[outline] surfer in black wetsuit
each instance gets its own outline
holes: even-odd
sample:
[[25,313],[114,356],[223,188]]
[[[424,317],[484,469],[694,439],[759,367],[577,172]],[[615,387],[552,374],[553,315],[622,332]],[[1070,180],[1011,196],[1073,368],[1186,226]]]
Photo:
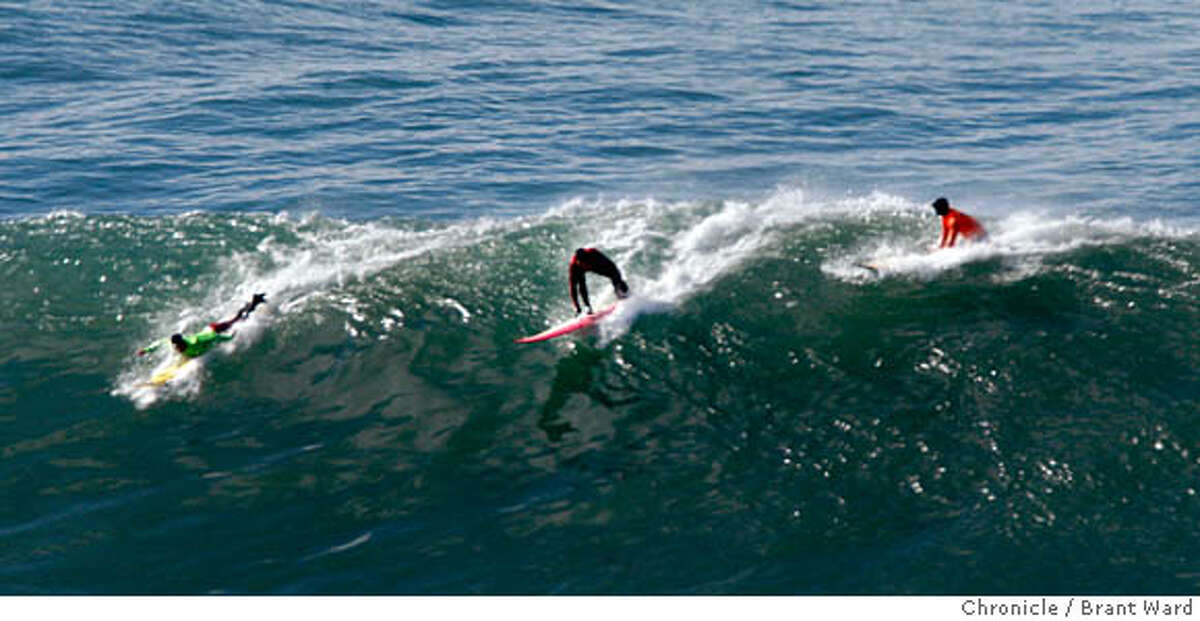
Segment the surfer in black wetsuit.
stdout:
[[608,258],[595,248],[578,248],[570,260],[569,271],[569,281],[571,298],[577,315],[582,311],[578,298],[580,294],[589,314],[593,313],[589,299],[585,276],[586,272],[592,272],[608,278],[612,281],[618,299],[623,299],[628,296],[629,289],[616,265]]

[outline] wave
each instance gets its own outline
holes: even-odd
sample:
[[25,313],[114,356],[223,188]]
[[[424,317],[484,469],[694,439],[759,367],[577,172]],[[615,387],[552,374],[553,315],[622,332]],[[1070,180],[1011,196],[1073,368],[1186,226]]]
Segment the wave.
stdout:
[[[623,269],[637,296],[603,325],[598,344],[602,347],[628,334],[642,316],[679,312],[683,305],[696,304],[703,316],[705,292],[728,286],[747,296],[780,296],[779,290],[800,284],[756,277],[756,262],[787,261],[800,272],[815,266],[829,280],[857,287],[874,286],[888,279],[962,285],[962,270],[980,269],[972,288],[1007,285],[1072,268],[1072,260],[1113,249],[1162,263],[1165,271],[1144,276],[1193,300],[1195,230],[1156,221],[1144,222],[1023,211],[987,218],[990,241],[931,253],[938,223],[926,206],[882,193],[824,201],[795,190],[782,190],[761,201],[575,200],[542,214],[511,219],[437,223],[402,221],[349,222],[312,215],[247,217],[240,228],[256,232],[258,242],[212,261],[212,273],[194,276],[208,283],[198,303],[192,294],[167,304],[151,321],[164,333],[206,323],[258,291],[267,292],[272,307],[240,328],[234,351],[251,347],[274,323],[337,316],[348,338],[384,338],[402,328],[414,312],[405,305],[443,308],[459,318],[446,329],[531,330],[566,319],[570,312],[565,293],[565,260],[576,246],[596,246],[608,253]],[[1124,270],[1114,264],[1107,272],[1093,274],[1092,287],[1121,289]],[[141,368],[120,380],[118,392],[126,392]],[[604,286],[594,288],[599,304],[613,296]],[[878,274],[862,270],[863,263],[887,264]]]
[[[997,289],[1051,274],[1070,274],[1092,298],[1117,304],[1133,283],[1187,304],[1195,304],[1197,230],[1168,222],[1107,219],[1026,210],[980,216],[990,233],[988,242],[931,252],[939,227],[928,206],[881,193],[832,199],[785,187],[758,201],[687,201],[575,199],[541,214],[512,218],[436,222],[397,219],[357,222],[307,214],[216,215],[197,212],[164,218],[92,216],[69,212],[3,222],[7,252],[0,257],[0,269],[17,280],[9,294],[10,317],[35,315],[39,304],[58,309],[91,298],[78,317],[118,317],[131,350],[161,335],[197,329],[230,313],[256,292],[266,292],[270,304],[241,325],[225,354],[250,352],[270,332],[300,335],[315,326],[338,325],[351,340],[385,340],[423,321],[428,313],[446,313],[445,330],[499,333],[498,343],[565,319],[570,313],[565,284],[566,259],[577,246],[599,246],[620,265],[637,296],[603,325],[595,345],[604,347],[629,335],[645,316],[696,314],[715,324],[740,320],[741,308],[724,317],[707,301],[731,291],[748,300],[776,302],[784,311],[802,304],[815,312],[829,305],[812,297],[833,293],[840,299],[881,295],[902,304],[907,282],[995,296]],[[145,408],[162,397],[195,398],[208,374],[204,367],[169,391],[151,392],[139,386],[154,369],[170,363],[168,353],[153,360],[125,363],[112,390]],[[597,304],[612,299],[611,291],[593,286]],[[863,270],[865,263],[887,265],[882,271]]]
[[[17,440],[0,449],[17,469],[79,452],[88,454],[168,436],[187,472],[178,476],[205,484],[188,507],[223,514],[228,505],[257,497],[308,497],[310,475],[336,471],[358,482],[385,471],[397,491],[360,493],[356,528],[311,549],[316,554],[373,533],[359,548],[393,544],[393,512],[411,502],[436,513],[438,495],[405,492],[405,476],[454,463],[454,479],[502,477],[519,491],[479,514],[526,528],[563,509],[584,520],[616,481],[636,487],[650,480],[672,487],[671,504],[718,527],[745,518],[755,523],[736,544],[780,542],[772,557],[791,558],[789,541],[810,550],[889,550],[943,535],[984,555],[996,547],[1043,537],[1068,547],[1110,530],[1136,543],[1171,528],[1185,533],[1196,472],[1195,319],[1200,312],[1197,232],[1175,224],[1020,211],[978,213],[992,238],[985,244],[929,253],[939,227],[928,206],[886,194],[828,198],[789,188],[755,201],[574,200],[540,214],[508,219],[456,221],[384,220],[357,222],[312,215],[53,216],[0,221],[0,328],[0,403]],[[534,345],[512,343],[570,315],[565,264],[575,246],[599,246],[621,266],[635,294],[598,332]],[[131,355],[151,339],[225,318],[260,290],[269,297],[227,344],[201,359],[191,375],[161,391],[138,386],[171,358]],[[852,264],[883,257],[895,269],[868,276]],[[81,473],[84,490],[106,490],[117,478]],[[245,443],[246,461],[223,459],[224,447]],[[594,304],[612,299],[607,283],[596,283]],[[1160,516],[1156,522],[1122,521],[1133,514]],[[617,528],[635,544],[643,528]]]

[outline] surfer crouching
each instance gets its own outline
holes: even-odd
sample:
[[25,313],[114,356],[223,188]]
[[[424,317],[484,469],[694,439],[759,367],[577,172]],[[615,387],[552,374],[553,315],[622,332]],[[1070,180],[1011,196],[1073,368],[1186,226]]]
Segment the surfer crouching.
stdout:
[[258,305],[265,302],[265,295],[260,293],[253,296],[251,301],[238,310],[235,316],[225,321],[210,323],[206,330],[187,336],[177,333],[166,339],[161,339],[139,350],[136,355],[142,356],[157,349],[168,341],[177,352],[186,358],[193,358],[203,355],[220,342],[231,341],[234,337],[225,333],[236,323],[249,317]]
[[588,294],[585,276],[586,272],[592,272],[608,278],[612,281],[616,295],[620,299],[627,297],[629,293],[628,285],[622,278],[620,271],[612,261],[595,248],[578,248],[570,260],[569,269],[569,282],[571,299],[577,314],[581,313],[581,308],[578,297],[581,295],[589,315],[593,313]]
[[970,216],[952,208],[946,198],[942,197],[935,200],[932,205],[936,213],[941,216],[942,224],[942,232],[939,244],[939,249],[953,247],[959,237],[968,240],[981,241],[987,238],[986,232],[980,223]]

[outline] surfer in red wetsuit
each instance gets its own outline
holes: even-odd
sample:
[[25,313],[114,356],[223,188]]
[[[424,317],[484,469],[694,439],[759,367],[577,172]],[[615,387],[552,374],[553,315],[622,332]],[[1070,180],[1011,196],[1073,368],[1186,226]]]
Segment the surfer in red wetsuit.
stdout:
[[608,258],[595,248],[578,248],[570,260],[569,271],[569,281],[571,298],[577,315],[582,311],[578,298],[582,294],[583,303],[587,308],[589,314],[593,313],[589,299],[585,276],[586,272],[592,272],[608,278],[612,281],[617,297],[623,299],[628,296],[629,289],[616,265]]
[[931,205],[942,219],[942,233],[938,248],[946,248],[953,247],[960,236],[966,240],[981,240],[986,239],[987,233],[977,220],[950,207],[948,200],[943,197],[935,200]]

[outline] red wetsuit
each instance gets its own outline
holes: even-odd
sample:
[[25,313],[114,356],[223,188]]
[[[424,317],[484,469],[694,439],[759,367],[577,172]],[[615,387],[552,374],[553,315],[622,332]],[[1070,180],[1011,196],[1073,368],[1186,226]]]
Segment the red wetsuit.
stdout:
[[571,299],[577,314],[581,311],[578,296],[582,296],[584,305],[591,311],[591,307],[586,284],[585,273],[590,272],[609,278],[612,282],[619,298],[623,298],[627,294],[628,288],[622,278],[619,270],[613,262],[595,248],[579,248],[570,260],[569,269],[569,283]]
[[939,248],[953,247],[959,236],[965,239],[981,239],[986,237],[986,232],[977,220],[950,207],[947,214],[941,216],[942,220],[942,233]]

